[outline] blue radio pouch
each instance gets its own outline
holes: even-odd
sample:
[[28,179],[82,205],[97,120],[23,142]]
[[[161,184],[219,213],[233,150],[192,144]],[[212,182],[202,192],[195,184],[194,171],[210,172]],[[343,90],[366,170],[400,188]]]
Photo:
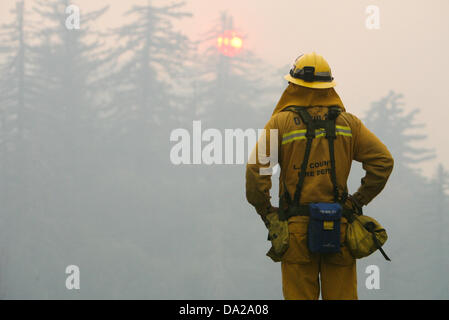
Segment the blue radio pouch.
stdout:
[[340,252],[340,222],[342,214],[342,206],[338,203],[311,203],[309,206],[310,218],[308,228],[308,247],[311,252],[316,253],[335,253]]

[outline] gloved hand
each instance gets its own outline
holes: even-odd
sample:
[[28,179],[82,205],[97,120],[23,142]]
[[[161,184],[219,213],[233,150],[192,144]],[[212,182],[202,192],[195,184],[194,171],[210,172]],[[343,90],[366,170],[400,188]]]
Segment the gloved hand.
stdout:
[[351,195],[348,195],[348,197],[344,205],[346,207],[353,210],[357,215],[363,214],[362,213],[362,207],[356,199],[356,198]]
[[269,231],[268,238],[271,242],[272,246],[267,254],[273,261],[277,262],[281,261],[282,257],[287,250],[289,245],[289,241],[288,222],[279,220],[278,214],[276,210],[276,212],[272,212],[266,215],[264,221],[267,221],[266,225]]

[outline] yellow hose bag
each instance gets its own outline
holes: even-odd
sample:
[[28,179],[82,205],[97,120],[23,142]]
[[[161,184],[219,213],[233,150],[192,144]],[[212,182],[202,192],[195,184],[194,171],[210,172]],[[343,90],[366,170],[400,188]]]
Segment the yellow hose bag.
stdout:
[[390,261],[390,260],[381,247],[382,247],[387,240],[388,237],[385,229],[375,219],[365,215],[361,215],[353,214],[352,219],[349,219],[346,234],[345,244],[354,258],[358,259],[366,257],[370,255],[378,249],[382,254],[386,260]]

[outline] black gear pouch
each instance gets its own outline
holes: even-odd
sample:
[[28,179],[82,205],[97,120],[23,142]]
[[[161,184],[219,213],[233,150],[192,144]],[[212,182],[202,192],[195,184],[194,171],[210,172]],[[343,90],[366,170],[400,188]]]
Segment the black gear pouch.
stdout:
[[316,253],[336,253],[340,252],[340,225],[342,213],[342,206],[338,203],[309,203],[310,218],[308,228],[308,247],[311,252]]

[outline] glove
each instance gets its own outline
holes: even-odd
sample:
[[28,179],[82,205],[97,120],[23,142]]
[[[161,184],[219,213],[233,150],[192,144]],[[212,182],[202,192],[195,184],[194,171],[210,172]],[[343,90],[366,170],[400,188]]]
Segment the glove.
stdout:
[[349,195],[348,198],[345,203],[345,206],[352,210],[358,215],[362,214],[363,213],[362,208],[362,206],[353,195]]
[[268,238],[271,242],[272,246],[266,255],[271,258],[275,262],[279,262],[287,250],[289,246],[289,241],[288,222],[279,220],[277,211],[269,213],[265,216],[266,224],[269,231]]

